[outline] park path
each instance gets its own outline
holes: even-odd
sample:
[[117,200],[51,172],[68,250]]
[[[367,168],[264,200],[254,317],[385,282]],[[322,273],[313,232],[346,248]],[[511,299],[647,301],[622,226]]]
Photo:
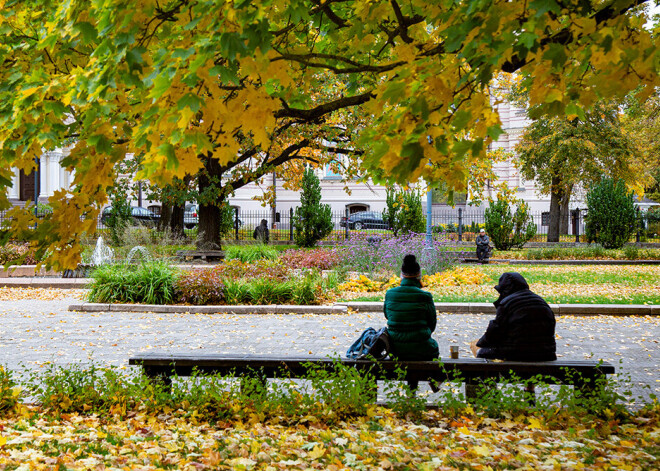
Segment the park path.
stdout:
[[[91,360],[100,365],[126,366],[128,357],[137,352],[155,350],[172,352],[281,354],[298,356],[335,354],[343,355],[350,344],[365,328],[385,325],[381,313],[354,313],[346,315],[294,315],[168,314],[112,312],[104,313],[83,313],[67,311],[68,305],[80,302],[73,291],[61,291],[51,299],[0,300],[0,363],[13,371],[34,370],[47,363],[66,364]],[[557,321],[557,343],[559,356],[565,359],[602,359],[613,363],[621,376],[628,376],[632,379],[634,395],[660,394],[660,317],[588,317],[558,316]],[[434,336],[439,343],[441,356],[449,356],[449,345],[459,345],[461,356],[469,356],[468,342],[479,337],[492,317],[487,315],[440,314]]]

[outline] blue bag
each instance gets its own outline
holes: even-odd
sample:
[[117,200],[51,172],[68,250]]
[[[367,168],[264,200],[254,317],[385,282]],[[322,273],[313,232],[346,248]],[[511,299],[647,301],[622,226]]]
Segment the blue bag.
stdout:
[[346,353],[347,358],[352,359],[365,359],[368,357],[377,360],[383,360],[390,354],[390,345],[388,332],[386,326],[377,331],[373,328],[369,326],[349,348]]

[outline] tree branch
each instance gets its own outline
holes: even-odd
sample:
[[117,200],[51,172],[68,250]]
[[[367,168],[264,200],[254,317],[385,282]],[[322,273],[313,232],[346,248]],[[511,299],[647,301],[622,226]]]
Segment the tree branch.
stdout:
[[376,96],[370,92],[349,97],[344,97],[318,106],[308,110],[304,109],[290,108],[287,103],[282,100],[283,108],[275,113],[275,118],[295,118],[304,121],[313,121],[327,114],[340,109],[356,106],[367,102]]

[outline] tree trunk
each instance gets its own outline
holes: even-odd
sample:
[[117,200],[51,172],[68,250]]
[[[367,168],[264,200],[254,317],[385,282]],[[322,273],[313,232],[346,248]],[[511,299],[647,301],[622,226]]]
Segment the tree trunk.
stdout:
[[199,213],[198,236],[196,245],[199,250],[221,250],[220,227],[221,215],[218,206],[199,204]]
[[569,207],[570,193],[568,192],[563,195],[560,204],[560,234],[564,235],[570,233],[568,232],[569,220]]
[[179,204],[172,206],[171,213],[170,224],[169,226],[171,230],[172,234],[175,238],[183,238],[184,236],[183,226],[184,222],[184,212],[185,210],[183,206]]
[[550,210],[549,219],[549,225],[547,238],[547,242],[559,242],[560,222],[560,206],[563,195],[563,192],[559,185],[559,178],[555,177],[552,179],[551,190]]
[[[218,160],[210,157],[206,158],[204,171],[200,173],[198,180],[200,197],[199,206],[199,216],[197,246],[198,250],[221,250],[221,239],[220,228],[221,222],[220,201],[221,183],[222,174]],[[213,197],[208,195],[209,189],[215,187],[218,194]]]
[[170,227],[170,223],[172,214],[172,207],[168,204],[161,202],[161,210],[158,231],[164,231]]

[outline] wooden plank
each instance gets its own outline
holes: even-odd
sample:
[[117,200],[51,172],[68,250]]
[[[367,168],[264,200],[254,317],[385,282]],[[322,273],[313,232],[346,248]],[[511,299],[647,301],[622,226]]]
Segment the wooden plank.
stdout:
[[[517,376],[524,380],[540,375],[549,377],[546,382],[574,382],[614,373],[615,369],[613,365],[594,361],[576,360],[563,360],[551,362],[504,362],[481,359],[444,359],[440,361],[408,361],[404,362],[386,361],[374,362],[366,360],[340,359],[341,364],[358,368],[370,372],[380,378],[394,379],[398,378],[398,370],[405,369],[405,379],[424,380],[432,379],[442,381],[450,380],[457,375],[466,380]],[[181,376],[190,375],[195,368],[200,372],[239,375],[257,371],[268,377],[296,377],[305,376],[310,368],[317,367],[331,369],[335,367],[337,359],[325,357],[279,357],[252,355],[178,354],[166,354],[155,352],[142,353],[129,359],[129,365],[141,365],[153,372],[163,375],[174,373]],[[576,372],[580,378],[574,378]]]

